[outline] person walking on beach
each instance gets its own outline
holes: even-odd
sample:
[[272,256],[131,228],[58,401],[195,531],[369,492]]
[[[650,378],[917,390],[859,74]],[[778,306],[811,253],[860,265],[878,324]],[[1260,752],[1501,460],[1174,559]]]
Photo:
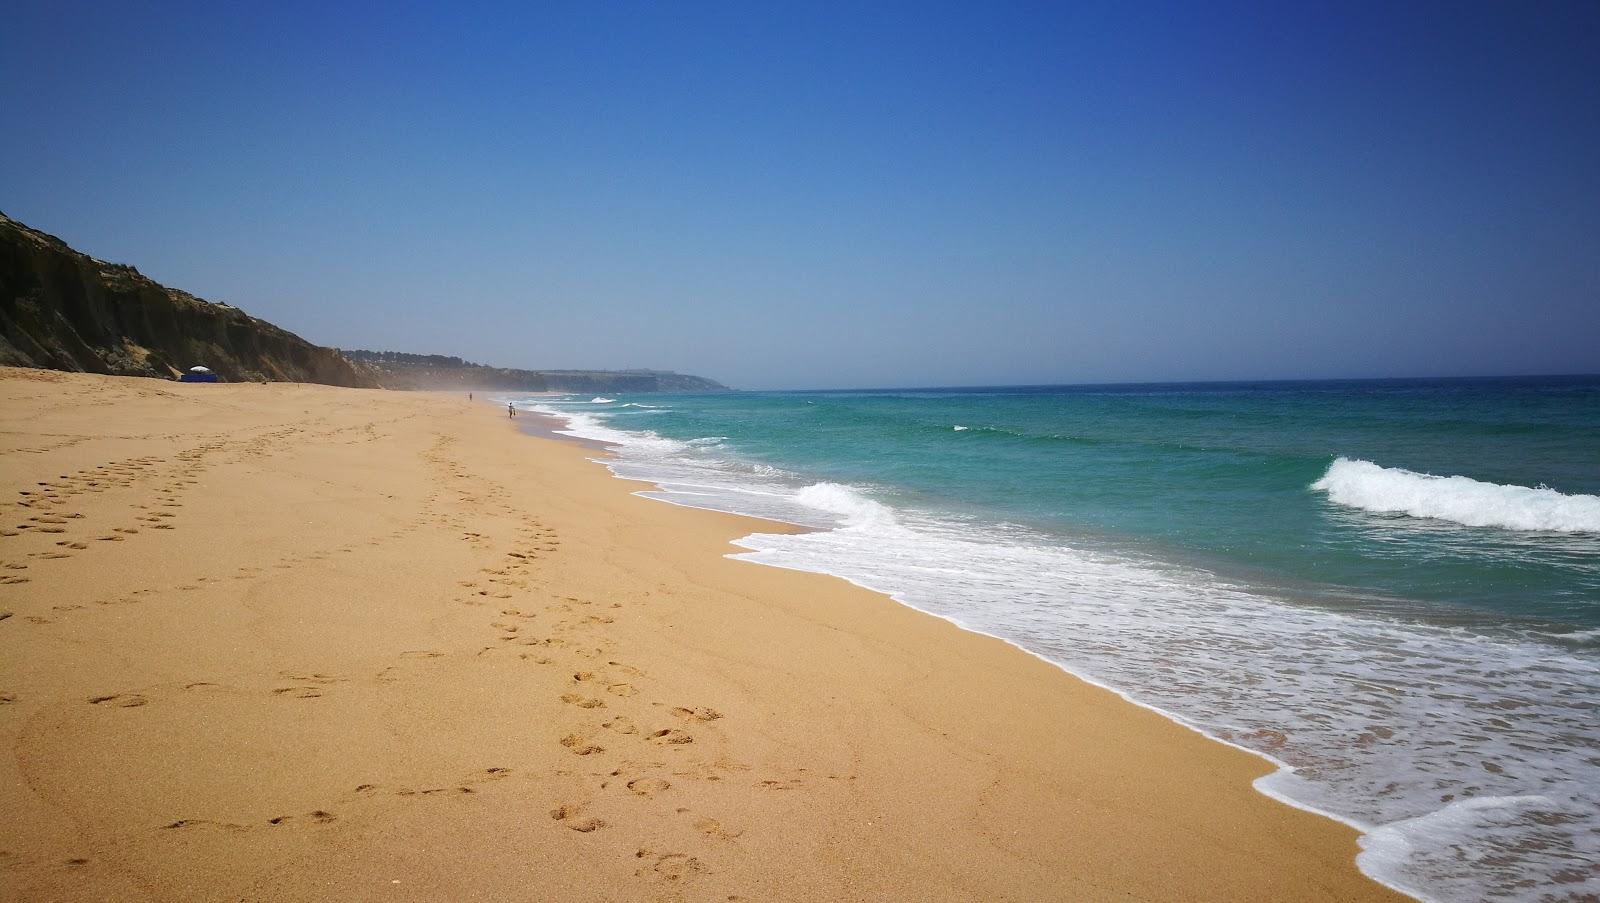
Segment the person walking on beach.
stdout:
[[508,417],[513,418],[516,416],[516,412],[513,403],[508,403]]

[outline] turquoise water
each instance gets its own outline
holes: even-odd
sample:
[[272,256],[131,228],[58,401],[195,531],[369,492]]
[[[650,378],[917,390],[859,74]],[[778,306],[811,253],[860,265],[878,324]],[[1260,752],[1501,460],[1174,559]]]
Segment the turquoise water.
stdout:
[[1600,886],[1600,410],[1600,377],[766,393],[523,400],[525,406],[565,415],[573,433],[618,443],[614,471],[655,482],[664,501],[773,517],[822,528],[800,536],[754,535],[741,542],[750,561],[837,574],[970,628],[999,636],[1215,736],[1257,751],[1286,766],[1260,789],[1350,822],[1364,831],[1363,869],[1418,896],[1442,899],[1582,899]]
[[897,501],[991,517],[1128,546],[1152,554],[1177,554],[1247,578],[1317,586],[1335,597],[1418,600],[1490,613],[1600,626],[1600,531],[1570,535],[1479,527],[1343,508],[1307,488],[1340,456],[1428,474],[1463,475],[1494,484],[1547,485],[1564,494],[1600,494],[1600,380],[1569,379],[1059,388],[873,393],[762,393],[676,399],[665,411],[620,408],[610,425],[642,428],[679,440],[726,435],[725,447],[755,461],[874,489]]

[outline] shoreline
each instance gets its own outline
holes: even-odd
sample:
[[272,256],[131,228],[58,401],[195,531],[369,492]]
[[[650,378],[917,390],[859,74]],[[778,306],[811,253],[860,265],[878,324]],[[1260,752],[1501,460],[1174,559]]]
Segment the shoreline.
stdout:
[[[1272,766],[1273,770],[1250,781],[1253,790],[1276,802],[1319,817],[1355,831],[1363,854],[1367,851],[1366,837],[1378,827],[1305,803],[1267,785],[1272,778],[1293,774],[1297,768],[1266,753],[1216,735],[1175,712],[1138,699],[1125,690],[1077,670],[1070,665],[1031,649],[1016,640],[969,625],[958,618],[922,608],[897,593],[872,587],[848,576],[761,560],[750,554],[757,549],[743,542],[755,533],[730,541],[734,546],[748,551],[725,554],[729,559],[777,569],[835,578],[923,615],[945,622],[966,633],[998,641],[1022,654],[1038,660],[1087,685],[1109,692],[1127,703],[1153,713],[1212,742],[1243,752]],[[731,513],[675,499],[658,484],[646,479],[622,477],[606,464],[614,455],[615,444],[561,431],[570,426],[570,419],[559,414],[536,411],[520,411],[524,415],[540,419],[538,430],[523,430],[529,436],[600,451],[606,456],[589,458],[591,462],[607,469],[613,478],[626,483],[641,483],[653,488],[631,493],[643,499],[722,516]],[[1354,861],[1359,871],[1370,880],[1408,898],[1429,903],[1432,899],[1415,889],[1403,887],[1361,867],[1361,854]],[[780,529],[755,532],[809,532],[820,528],[773,518],[733,513]]]
[[641,500],[581,447],[530,438],[466,399],[303,386],[227,386],[202,393],[123,379],[0,371],[6,483],[50,499],[63,524],[9,532],[0,550],[31,582],[9,585],[0,628],[0,722],[12,760],[0,765],[0,802],[17,815],[0,834],[0,896],[207,899],[409,898],[927,899],[1403,899],[1355,870],[1355,830],[1255,792],[1267,764],[994,638],[827,575],[742,565],[729,544],[774,522]]

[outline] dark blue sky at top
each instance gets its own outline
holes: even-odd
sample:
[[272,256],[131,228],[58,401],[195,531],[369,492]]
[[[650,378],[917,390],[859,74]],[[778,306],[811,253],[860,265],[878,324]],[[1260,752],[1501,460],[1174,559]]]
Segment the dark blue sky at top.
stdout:
[[0,210],[99,257],[131,263],[165,283],[234,304],[323,344],[454,354],[509,367],[671,367],[750,388],[1577,372],[1600,372],[1600,2],[1519,4],[691,4],[390,7],[386,4],[13,4],[0,27]]

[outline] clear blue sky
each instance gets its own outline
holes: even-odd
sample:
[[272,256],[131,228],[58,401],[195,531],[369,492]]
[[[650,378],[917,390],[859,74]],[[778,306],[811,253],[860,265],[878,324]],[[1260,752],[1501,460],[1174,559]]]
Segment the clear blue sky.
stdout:
[[12,4],[0,26],[0,210],[103,258],[132,263],[157,280],[242,307],[322,344],[455,354],[499,366],[661,367],[709,375],[745,388],[1600,371],[1600,3],[912,4],[441,5],[430,10],[320,3]]

